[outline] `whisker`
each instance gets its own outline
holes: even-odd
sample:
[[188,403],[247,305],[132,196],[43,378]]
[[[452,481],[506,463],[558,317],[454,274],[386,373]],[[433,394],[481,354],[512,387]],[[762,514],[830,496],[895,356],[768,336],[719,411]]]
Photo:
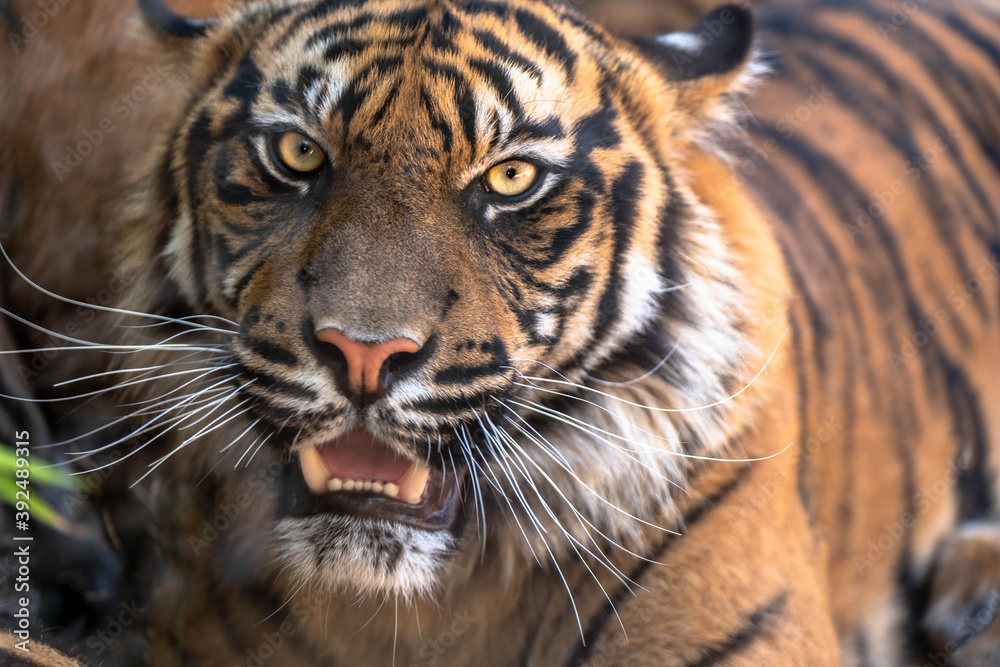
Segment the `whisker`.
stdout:
[[156,350],[163,351],[218,352],[227,346],[222,344],[214,345],[202,343],[198,346],[175,344],[122,345],[100,344],[95,344],[88,345],[60,346],[11,350],[0,350],[0,355],[13,355],[31,353],[58,352],[63,351],[85,351],[106,352],[114,354],[120,353],[124,354]]
[[[496,490],[501,499],[506,503],[516,524],[522,535],[537,564],[541,565],[541,561],[538,555],[535,551],[529,538],[510,500],[504,492],[501,484],[493,472],[487,464],[480,469],[488,476],[487,480]],[[463,438],[467,439],[469,435],[465,424],[461,425],[462,431],[461,435],[456,429],[456,435],[461,439]],[[540,531],[538,536],[544,540]],[[534,518],[531,514],[529,518]],[[491,481],[489,477],[493,478]]]
[[[198,402],[197,400],[218,386],[228,381],[228,377],[208,387],[200,390],[196,393],[170,400],[177,403],[158,412],[155,417],[127,435],[111,443],[106,444],[93,450],[78,453],[84,456],[106,450],[152,429],[156,422],[170,412],[190,405],[199,405],[207,401],[207,405],[166,421],[163,426],[167,426],[193,415],[211,405],[216,398],[210,394],[205,401]],[[226,390],[221,388],[216,392],[211,393],[216,394]]]
[[[145,346],[110,345],[77,338],[55,332],[22,317],[0,306],[0,313],[5,315],[29,327],[54,338],[77,344],[79,347],[74,349],[124,349],[134,347],[140,347],[144,349],[156,349],[160,346],[169,347],[168,342],[181,336],[191,333],[191,331],[177,333],[158,343],[149,344]],[[196,349],[190,346],[184,346],[189,349]],[[23,350],[13,351],[23,353]]]
[[[687,408],[672,408],[648,406],[584,385],[564,380],[559,380],[534,376],[526,376],[518,371],[521,376],[529,382],[544,382],[552,384],[565,385],[583,391],[591,392],[630,406],[655,412],[676,413],[694,412],[719,406],[739,396],[752,386],[769,365],[789,330],[787,328],[761,368],[747,384],[737,391],[727,397],[705,405]],[[532,384],[515,383],[515,385],[536,390],[544,390]],[[553,370],[544,363],[535,361],[536,363]]]
[[[69,379],[53,384],[52,387],[60,387],[79,382],[112,375],[141,372],[154,371],[173,366],[190,364],[203,363],[201,359],[194,359],[190,361],[185,361],[182,359],[152,366],[135,368],[126,368],[106,371]],[[191,354],[187,358],[195,356],[195,354]]]
[[[506,470],[504,466],[500,463],[500,469],[508,479],[515,494],[535,528],[538,535],[569,597],[581,638],[584,637],[582,623],[572,591],[556,558],[544,536],[547,531],[540,523],[521,492],[519,486],[512,477],[510,471]],[[517,520],[517,514],[511,505],[512,516]],[[501,494],[506,500],[506,495],[501,490]],[[527,542],[530,550],[531,545]]]
[[[589,434],[597,440],[629,455],[635,462],[647,467],[645,463],[631,456],[633,452],[604,438],[603,436],[623,441],[639,449],[659,454],[663,454],[683,456],[683,455],[668,449],[642,445],[622,435],[611,432],[577,418],[536,402],[517,399],[509,399],[510,403],[529,411],[549,417]],[[662,441],[674,444],[685,444],[680,441],[669,439],[647,431],[628,421],[622,416],[611,414],[636,430]],[[505,407],[516,415],[516,411],[505,405]]]
[[[580,562],[587,570],[606,598],[615,614],[624,633],[624,625],[611,598],[595,573],[579,550],[581,548],[605,568],[631,592],[631,584],[635,584],[615,566],[605,554],[597,555],[584,545],[563,527],[561,523],[547,503],[528,472],[523,466],[523,460],[515,452],[510,451],[522,464],[517,468],[521,474],[527,481],[539,500],[543,508],[566,538],[569,544],[576,554]],[[581,521],[580,525],[594,546],[600,549],[590,532]],[[563,495],[564,500],[580,521],[581,515]],[[559,492],[558,487],[549,479],[550,484]],[[585,640],[581,627],[581,642]],[[504,434],[510,436],[501,430]]]
[[[274,433],[273,432],[264,438],[253,452],[250,458],[247,462],[247,467],[252,459],[256,454],[270,439]],[[237,462],[234,468],[238,467],[240,463],[253,446],[252,444],[251,447],[247,449]]]
[[[510,399],[510,401],[528,410],[552,417],[578,429],[590,433],[594,437],[622,451],[626,451],[619,446],[599,438],[594,431],[598,431],[618,439],[624,439],[623,436],[605,431],[595,426],[587,424],[569,416],[552,410],[543,406],[535,407],[521,402],[515,399]],[[649,447],[643,447],[643,449],[679,458],[706,461],[742,463],[765,461],[783,454],[796,443],[792,442],[779,451],[762,457],[737,458],[730,458],[714,457],[690,454],[667,449],[657,449]],[[636,429],[656,438],[665,439],[636,426]],[[576,398],[571,395],[564,395],[568,398]],[[590,402],[579,399],[584,402]]]
[[[98,310],[126,315],[131,315],[159,320],[165,322],[173,322],[191,326],[192,324],[176,318],[104,306],[82,302],[56,294],[40,286],[25,275],[14,263],[0,243],[0,253],[15,272],[20,277],[31,287],[44,294],[60,301],[73,305],[81,306],[90,309]],[[205,316],[223,321],[238,328],[239,324],[218,316]]]
[[678,340],[666,355],[655,365],[648,371],[637,377],[630,380],[617,382],[602,380],[592,376],[588,376],[593,382],[607,386],[630,386],[638,383],[653,375],[669,361],[678,348],[679,342]]
[[[193,436],[189,437],[167,454],[150,465],[149,469],[131,484],[130,489],[141,483],[148,476],[154,472],[157,468],[179,451],[202,436],[219,428],[248,412],[250,408],[247,409],[230,417],[224,421],[210,428],[207,426]],[[199,422],[205,419],[226,400],[231,396],[227,396],[219,401],[217,407],[198,420]],[[236,405],[239,407],[246,404],[246,400]]]
[[[632,519],[657,530],[674,535],[680,535],[680,533],[649,522],[639,518],[608,500],[581,479],[572,468],[561,463],[553,453],[551,445],[547,446],[533,437],[512,420],[506,419],[510,423],[539,447],[541,451],[554,461],[569,474],[573,477],[574,480],[604,504]],[[527,459],[568,505],[581,521],[595,529],[598,533],[612,544],[630,554],[639,558],[643,557],[630,551],[602,532],[581,514],[576,509],[558,486],[537,462],[528,456]],[[507,438],[508,443],[523,451],[519,444],[506,432],[502,431]]]

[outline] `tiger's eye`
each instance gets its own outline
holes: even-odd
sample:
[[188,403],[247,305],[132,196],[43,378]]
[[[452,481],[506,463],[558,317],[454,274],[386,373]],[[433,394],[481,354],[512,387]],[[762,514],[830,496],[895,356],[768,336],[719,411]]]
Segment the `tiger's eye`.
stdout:
[[496,165],[488,170],[484,177],[484,184],[490,192],[506,196],[516,196],[524,193],[529,190],[536,180],[538,175],[538,168],[529,163],[516,160],[512,160]]
[[308,173],[316,171],[323,166],[326,155],[311,139],[297,132],[284,132],[278,139],[276,147],[277,156],[283,165],[290,170],[299,173]]

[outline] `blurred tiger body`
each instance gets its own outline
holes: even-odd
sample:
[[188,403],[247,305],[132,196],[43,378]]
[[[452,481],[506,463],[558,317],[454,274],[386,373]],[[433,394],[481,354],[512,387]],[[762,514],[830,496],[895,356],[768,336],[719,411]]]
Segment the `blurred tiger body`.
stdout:
[[[889,2],[824,2],[769,8],[758,18],[762,52],[779,54],[769,73],[748,55],[750,25],[737,7],[715,13],[691,32],[643,42],[614,38],[569,9],[523,0],[466,3],[377,0],[361,3],[295,2],[242,8],[192,42],[182,90],[162,90],[153,140],[125,219],[112,223],[129,286],[120,306],[143,312],[217,316],[240,325],[230,340],[199,330],[204,346],[224,345],[234,376],[213,375],[243,401],[219,408],[257,410],[187,448],[183,430],[136,467],[178,450],[157,473],[171,480],[147,499],[174,542],[161,545],[150,664],[248,664],[651,665],[992,665],[1000,640],[986,596],[1000,584],[996,483],[1000,444],[1000,21],[977,7],[926,1],[910,14]],[[362,427],[399,455],[431,462],[445,479],[470,471],[455,522],[441,530],[289,512],[299,455],[311,445]],[[331,377],[345,363],[312,339],[332,326],[365,341],[407,335],[428,352],[360,414]],[[262,128],[304,131],[324,147],[329,162],[314,178],[276,168]],[[545,164],[536,199],[507,202],[477,191],[483,171],[514,158]],[[141,369],[177,358],[160,346],[128,362]],[[12,242],[15,264],[27,259],[32,230],[20,229]],[[187,380],[167,376],[141,397],[167,396]],[[738,133],[739,96],[751,88],[747,138]],[[63,221],[39,215],[34,223],[55,230]],[[227,529],[205,532],[222,513]]]

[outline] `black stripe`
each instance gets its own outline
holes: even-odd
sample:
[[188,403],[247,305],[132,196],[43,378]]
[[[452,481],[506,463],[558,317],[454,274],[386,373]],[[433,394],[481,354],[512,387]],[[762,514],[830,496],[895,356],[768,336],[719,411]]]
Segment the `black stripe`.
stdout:
[[[799,135],[780,138],[776,129],[761,124],[759,129],[778,140],[783,154],[800,165],[820,187],[839,221],[851,221],[857,210],[868,210],[873,200],[845,169],[817,146],[808,142]],[[885,312],[903,304],[912,327],[925,319],[922,307],[916,298],[894,231],[883,217],[873,218],[870,230],[878,239],[868,247],[884,256],[871,258],[870,264],[875,273],[868,278],[874,303]],[[886,348],[891,350],[900,338],[892,334],[891,323],[886,323]],[[935,379],[932,370],[924,365],[926,386],[935,387]],[[900,397],[905,399],[904,411],[913,412],[912,393]],[[895,293],[889,288],[890,284],[896,287]],[[932,340],[931,345],[939,344]]]
[[776,621],[787,612],[788,591],[782,591],[769,602],[759,607],[747,617],[740,629],[703,653],[701,658],[693,662],[686,663],[685,667],[712,667],[725,660],[731,659],[771,632]]
[[586,348],[588,353],[606,339],[608,333],[620,317],[620,299],[625,280],[622,274],[622,266],[625,253],[630,246],[638,212],[641,188],[645,179],[645,168],[637,161],[629,162],[613,183],[611,188],[612,222],[615,234],[610,274],[598,305],[599,318],[591,336],[591,341]]
[[398,95],[400,88],[400,83],[397,78],[392,87],[386,95],[378,109],[372,115],[369,121],[369,127],[374,127],[378,125],[386,114]]
[[396,55],[384,55],[372,59],[364,68],[356,73],[347,89],[341,98],[338,107],[342,115],[342,123],[345,133],[349,131],[351,121],[362,105],[369,99],[367,94],[360,89],[362,83],[370,78],[372,74],[378,74],[380,81],[396,72],[393,71],[403,65],[403,57]]
[[[251,144],[248,136],[245,142],[245,146],[247,151],[246,155],[256,172],[262,183],[267,189],[268,195],[273,196],[299,192],[295,186],[280,179],[274,175],[269,166],[264,164],[259,151]],[[268,197],[262,198],[266,201]]]
[[436,414],[473,414],[471,404],[485,402],[485,397],[479,394],[468,396],[464,396],[456,398],[438,397],[425,399],[410,403],[404,406],[405,409],[411,409],[415,411]]
[[[1000,70],[1000,48],[995,41],[986,37],[968,22],[965,17],[954,11],[943,12],[937,16],[952,29],[960,34],[969,42],[986,55],[988,61],[994,65],[995,69]],[[994,27],[999,27],[996,15],[989,14],[979,17],[985,20],[989,20],[993,22]]]
[[481,352],[489,354],[491,358],[489,363],[473,366],[453,366],[439,370],[434,377],[434,381],[439,384],[458,384],[465,383],[477,378],[492,376],[504,376],[502,368],[509,364],[508,352],[505,344],[500,336],[494,334],[489,341],[483,341],[480,346]]
[[498,39],[493,33],[477,29],[472,31],[474,36],[484,48],[502,59],[506,60],[533,76],[540,84],[542,80],[542,71],[535,63],[523,56],[511,50],[509,46]]
[[[640,581],[654,565],[660,564],[667,553],[681,537],[677,536],[669,536],[661,545],[629,573],[626,583],[620,586],[611,598],[589,621],[583,639],[565,664],[569,667],[584,664],[590,657],[604,628],[615,612],[627,599],[637,594],[627,582],[641,585]],[[683,517],[683,521],[688,530],[729,497],[749,478],[750,465],[743,465],[736,473],[711,495],[704,499]]]
[[266,264],[266,258],[260,258],[251,269],[246,272],[236,285],[233,291],[234,299],[238,302],[241,297],[243,292],[257,273]]
[[514,124],[507,141],[525,141],[555,139],[561,139],[564,135],[562,124],[558,117],[553,116],[542,122],[536,122],[522,119]]
[[525,115],[514,91],[514,86],[505,69],[495,63],[478,58],[468,58],[467,66],[479,73],[493,90],[499,102],[507,106],[515,117],[520,118]]
[[241,206],[264,201],[270,201],[270,197],[257,195],[250,187],[243,183],[233,182],[229,180],[232,170],[231,155],[230,151],[222,150],[217,153],[213,170],[213,177],[219,199],[226,203]]
[[254,381],[252,385],[243,385],[243,389],[264,392],[278,392],[291,397],[300,398],[310,401],[318,401],[318,395],[313,391],[305,387],[280,380],[264,372],[251,369],[241,363],[237,363],[235,370],[237,374]]
[[295,354],[291,351],[281,347],[276,344],[266,340],[250,336],[241,336],[240,344],[247,350],[261,358],[276,364],[288,366],[294,366],[298,364],[298,360]]
[[571,50],[562,35],[542,18],[519,8],[514,14],[518,27],[525,37],[548,56],[557,60],[564,66],[570,78],[575,74],[576,55]]
[[430,119],[432,128],[440,132],[442,141],[442,152],[446,154],[450,153],[453,145],[454,135],[446,119],[442,118],[437,112],[433,101],[426,88],[422,86],[420,92],[420,99],[427,112]]
[[465,384],[479,378],[493,376],[502,377],[504,371],[496,364],[491,363],[474,366],[453,366],[445,368],[437,372],[434,377],[435,383],[444,385]]
[[3,19],[11,30],[18,26],[20,22],[20,17],[13,8],[8,0],[0,0],[0,19]]
[[871,656],[871,652],[867,635],[863,627],[857,631],[857,635],[854,643],[856,664],[860,667],[872,667]]
[[[297,30],[311,20],[322,17],[339,10],[355,7],[365,4],[368,0],[320,0],[315,6],[299,15],[293,20],[283,34],[275,41],[273,49],[276,52],[284,48]],[[343,27],[344,23],[339,23],[331,25],[330,28]],[[366,17],[370,20],[372,14],[363,14],[357,18]],[[314,41],[310,38],[310,45]]]
[[461,94],[456,87],[457,108],[457,112],[462,125],[465,138],[471,154],[475,153],[478,142],[478,131],[476,126],[477,110],[476,102],[474,93],[469,86],[463,84]]
[[510,7],[506,4],[501,2],[497,2],[493,0],[472,0],[465,5],[464,9],[469,13],[482,13],[491,14],[501,19],[506,18],[510,11]]
[[306,96],[309,90],[319,81],[325,79],[325,73],[313,65],[305,65],[299,69],[295,86],[295,96],[304,104],[306,100]]
[[813,511],[813,503],[810,470],[811,458],[806,444],[809,437],[809,410],[810,388],[807,370],[809,366],[801,336],[803,328],[789,307],[788,320],[790,329],[797,389],[796,395],[797,405],[797,413],[799,421],[797,472],[797,491],[811,527],[815,527],[817,520]]
[[[819,80],[834,91],[838,104],[855,112],[865,124],[873,127],[877,133],[891,143],[902,159],[909,163],[925,148],[918,145],[912,130],[912,107],[919,109],[935,131],[940,133],[945,127],[926,98],[908,83],[902,80],[884,64],[881,55],[865,49],[852,40],[841,38],[835,34],[805,27],[798,23],[790,21],[784,24],[775,22],[775,27],[781,26],[786,37],[791,30],[800,38],[808,39],[810,44],[827,43],[837,50],[838,57],[854,59],[866,68],[890,91],[911,102],[904,106],[897,102],[898,98],[887,100],[878,98],[870,86],[858,86],[856,82],[841,75],[826,62],[812,52],[802,49],[796,53],[796,60],[814,70]],[[911,188],[915,196],[919,197],[937,231],[942,244],[948,249],[950,258],[959,274],[968,274],[968,268],[954,232],[952,215],[947,204],[950,198],[944,195],[938,186],[933,175],[920,168],[921,178]],[[954,139],[950,151],[957,147]]]
[[[263,74],[249,52],[241,60],[235,72],[222,92],[224,96],[238,100],[240,104],[239,111],[233,115],[242,120],[248,117],[250,109],[260,93],[263,82]],[[227,120],[227,125],[231,122]]]
[[186,181],[185,186],[187,191],[189,207],[194,208],[194,203],[198,201],[199,169],[212,144],[213,138],[211,127],[212,121],[207,108],[203,108],[189,127],[184,138],[186,142],[185,157]]
[[956,487],[959,502],[958,519],[962,521],[991,517],[995,504],[993,493],[994,479],[991,471],[990,448],[982,413],[980,401],[964,371],[947,360],[941,360],[946,369],[947,397],[952,416],[952,432],[958,447],[954,464],[958,472]]
[[[773,17],[765,23],[787,38],[796,37],[807,41],[805,46],[799,50],[806,59],[816,60],[812,57],[817,44],[825,44],[834,49],[840,59],[849,58],[873,73],[888,89],[893,97],[889,100],[868,105],[889,112],[900,107],[918,111],[921,115],[936,131],[947,126],[925,97],[907,79],[902,79],[886,66],[881,55],[867,50],[856,42],[785,17]],[[987,218],[995,223],[997,216],[989,200],[968,165],[960,144],[956,142],[950,148],[954,162],[962,174],[962,178],[972,189]],[[885,136],[892,137],[911,124],[909,118],[891,119],[879,124]],[[963,124],[971,135],[980,135],[981,130],[968,114],[968,110],[960,106],[951,105],[952,109],[962,118]],[[1000,157],[987,151],[995,167],[1000,168]],[[826,83],[835,83],[840,77],[833,76]],[[906,105],[900,106],[905,101]]]

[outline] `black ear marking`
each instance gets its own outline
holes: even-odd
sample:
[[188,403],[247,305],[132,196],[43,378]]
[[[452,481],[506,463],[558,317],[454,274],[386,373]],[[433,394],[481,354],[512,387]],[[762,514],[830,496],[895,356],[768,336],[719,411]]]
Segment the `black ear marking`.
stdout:
[[147,20],[153,27],[170,36],[186,39],[202,36],[212,27],[218,23],[218,19],[196,19],[182,16],[176,13],[168,7],[160,0],[139,0],[139,6]]
[[754,35],[754,24],[751,12],[744,6],[731,4],[718,7],[704,17],[688,31],[672,33],[655,38],[647,37],[635,39],[636,44],[650,59],[659,64],[671,80],[684,81],[732,72],[745,62],[750,53]]

